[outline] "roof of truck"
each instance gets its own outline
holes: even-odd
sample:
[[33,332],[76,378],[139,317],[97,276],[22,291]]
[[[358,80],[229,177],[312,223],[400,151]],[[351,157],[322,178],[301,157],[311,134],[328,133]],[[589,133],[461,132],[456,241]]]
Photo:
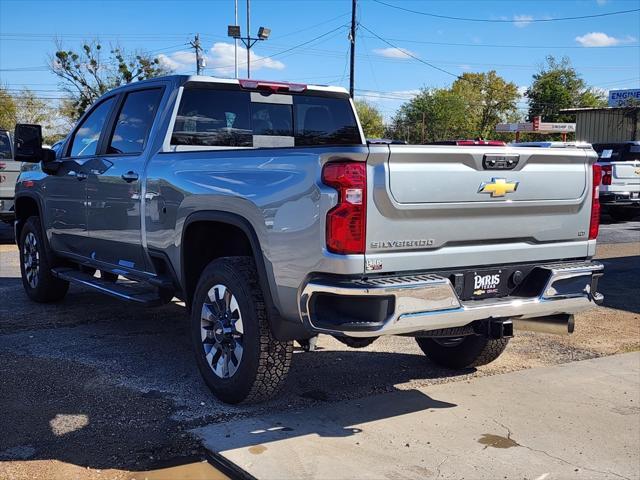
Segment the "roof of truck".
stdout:
[[[176,74],[157,77],[139,81],[119,87],[115,90],[123,89],[134,85],[138,85],[148,83],[152,83],[159,80],[171,80],[181,85],[189,82],[225,84],[230,85],[240,85],[240,82],[246,79],[236,79],[224,78],[202,75],[191,75]],[[307,90],[330,92],[344,94],[348,94],[347,90],[342,87],[323,85],[307,84],[303,84],[296,82],[291,82],[271,80],[251,79],[252,81],[270,83],[278,83],[296,85],[304,85]]]

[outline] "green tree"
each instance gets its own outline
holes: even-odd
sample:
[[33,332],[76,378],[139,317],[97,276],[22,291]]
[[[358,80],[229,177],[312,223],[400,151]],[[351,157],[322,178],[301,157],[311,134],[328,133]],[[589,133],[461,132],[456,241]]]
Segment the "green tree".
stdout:
[[472,138],[479,137],[487,138],[495,136],[495,127],[497,123],[505,121],[517,112],[517,103],[519,96],[516,84],[505,80],[494,71],[484,73],[465,73],[452,84],[451,92],[465,101],[467,107],[466,122],[466,127]]
[[528,120],[540,115],[545,122],[567,122],[572,121],[574,117],[560,112],[563,109],[581,107],[599,107],[606,106],[606,100],[603,94],[587,86],[585,82],[571,65],[571,61],[565,57],[559,60],[552,56],[548,56],[545,64],[541,66],[539,71],[533,75],[533,83],[527,90],[525,94],[529,101]]
[[76,119],[92,104],[102,95],[113,88],[138,80],[142,80],[171,73],[158,59],[143,53],[128,55],[119,47],[112,48],[105,55],[102,45],[95,40],[83,44],[78,52],[64,49],[61,45],[57,43],[57,50],[50,59],[50,70],[61,79],[61,88],[68,94],[71,106],[67,103],[60,113],[73,116],[72,120]]
[[11,95],[4,88],[0,86],[0,128],[8,130],[13,130],[16,122],[16,107],[15,102]]
[[50,128],[53,119],[54,111],[45,101],[37,97],[33,91],[27,88],[23,88],[20,94],[15,97],[16,111],[16,119],[17,123],[41,124],[45,128]]
[[356,100],[355,105],[357,113],[366,137],[369,138],[381,138],[384,134],[384,126],[383,117],[379,110],[376,107],[365,101],[360,100]]
[[433,141],[461,138],[469,137],[468,123],[466,118],[467,106],[465,100],[448,89],[423,89],[416,97],[402,105],[394,117],[388,133],[390,137],[416,144]]

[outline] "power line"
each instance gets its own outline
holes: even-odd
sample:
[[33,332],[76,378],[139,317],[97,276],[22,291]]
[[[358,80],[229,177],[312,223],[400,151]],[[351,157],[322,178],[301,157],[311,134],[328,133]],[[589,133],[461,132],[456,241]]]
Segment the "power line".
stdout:
[[[474,22],[495,23],[513,23],[518,22],[518,19],[487,19],[479,18],[459,17],[442,15],[414,10],[396,5],[390,4],[380,0],[372,0],[375,2],[388,7],[404,11],[415,14],[437,18],[450,20]],[[527,19],[519,20],[528,23],[535,23],[563,21],[589,19],[623,14],[636,12],[640,11],[640,8],[595,14],[569,17]]]
[[[536,45],[530,44],[526,45],[522,44],[493,44],[471,43],[441,42],[418,40],[403,39],[393,38],[389,38],[390,41],[394,41],[406,43],[425,44],[429,45],[446,46],[480,47],[491,48],[506,48],[529,49],[572,49],[591,50],[596,51],[602,48],[613,48],[617,49],[626,48],[640,48],[640,44],[628,45],[614,45],[588,48],[588,47],[573,45],[569,46],[563,45]],[[369,38],[376,38],[371,36],[366,36]]]
[[428,66],[433,69],[437,70],[446,74],[454,77],[459,78],[459,75],[456,74],[436,66],[416,56],[410,52],[406,50],[398,48],[398,47],[380,36],[362,24],[360,24],[360,28],[361,27],[373,35],[378,39],[383,42],[395,49],[399,50],[408,56]]

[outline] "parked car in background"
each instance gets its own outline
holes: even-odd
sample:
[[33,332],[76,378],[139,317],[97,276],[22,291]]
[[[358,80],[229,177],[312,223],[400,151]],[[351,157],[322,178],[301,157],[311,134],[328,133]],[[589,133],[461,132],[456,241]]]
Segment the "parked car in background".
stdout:
[[604,212],[608,213],[613,219],[620,221],[630,220],[640,214],[640,141],[629,141],[625,142],[592,144],[598,155],[598,162],[602,170],[602,182],[600,188],[600,201]]
[[6,130],[0,128],[0,221],[8,222],[12,222],[14,218],[14,200],[16,180],[20,172],[20,162],[14,161],[12,139],[10,133]]

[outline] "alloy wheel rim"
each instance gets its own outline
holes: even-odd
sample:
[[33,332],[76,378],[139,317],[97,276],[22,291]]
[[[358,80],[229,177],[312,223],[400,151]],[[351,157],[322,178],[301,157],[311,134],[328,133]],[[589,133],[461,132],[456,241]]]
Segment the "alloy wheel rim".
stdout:
[[36,288],[38,283],[40,262],[37,239],[33,233],[29,232],[25,238],[23,246],[23,265],[27,282],[31,288]]
[[202,346],[207,363],[216,376],[220,378],[230,378],[236,373],[242,360],[244,335],[242,317],[237,300],[229,288],[221,284],[216,284],[207,292],[207,299],[203,304],[201,314],[201,336]]

